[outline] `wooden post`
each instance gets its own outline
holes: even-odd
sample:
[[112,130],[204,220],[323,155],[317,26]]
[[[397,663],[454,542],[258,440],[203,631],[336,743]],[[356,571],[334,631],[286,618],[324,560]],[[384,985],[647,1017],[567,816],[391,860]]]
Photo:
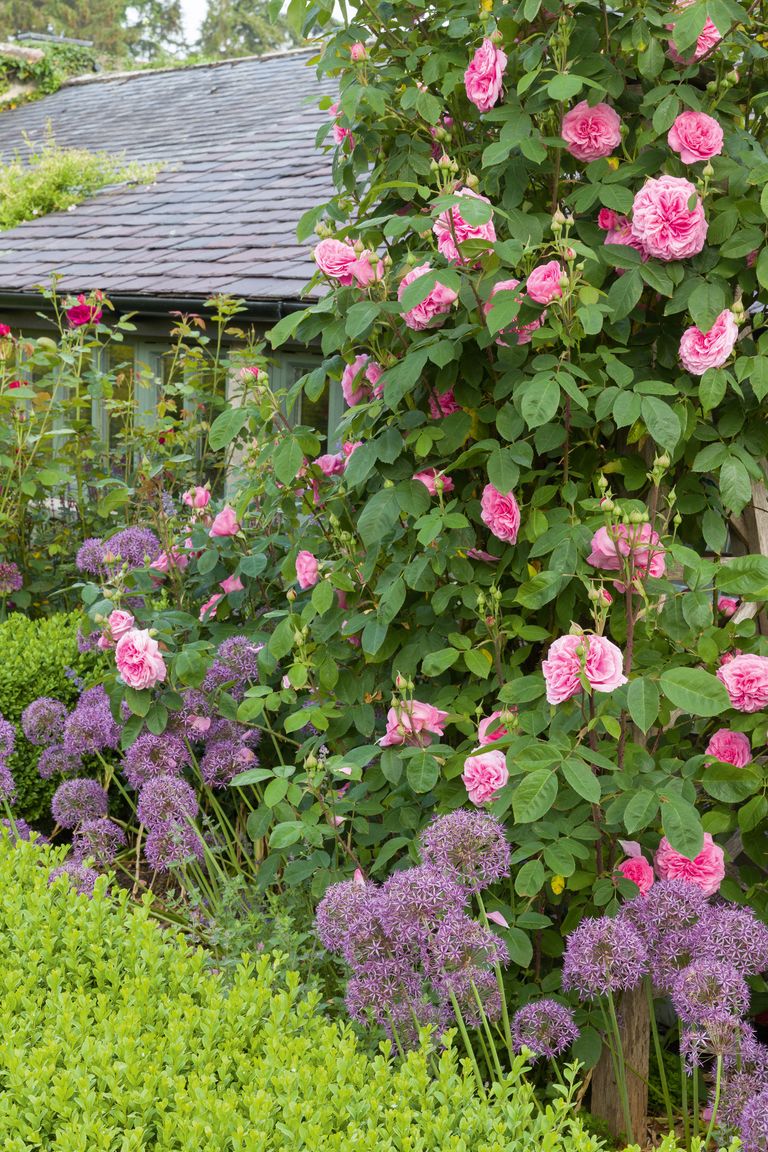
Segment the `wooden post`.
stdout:
[[592,1076],[591,1112],[605,1121],[614,1136],[624,1135],[627,1142],[644,1144],[648,1109],[648,1082],[650,1062],[650,1025],[648,1004],[644,989],[641,985],[637,988],[623,993],[617,1007],[622,1043],[627,1069],[627,1085],[632,1129],[632,1133],[625,1133],[624,1115],[619,1092],[614,1075],[610,1051],[606,1046]]

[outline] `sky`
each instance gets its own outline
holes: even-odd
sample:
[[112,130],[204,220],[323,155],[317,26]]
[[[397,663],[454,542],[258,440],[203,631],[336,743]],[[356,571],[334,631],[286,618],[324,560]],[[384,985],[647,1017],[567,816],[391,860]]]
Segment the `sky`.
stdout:
[[207,5],[207,0],[182,0],[182,6],[185,30],[186,35],[188,40],[195,38],[198,32],[206,11]]

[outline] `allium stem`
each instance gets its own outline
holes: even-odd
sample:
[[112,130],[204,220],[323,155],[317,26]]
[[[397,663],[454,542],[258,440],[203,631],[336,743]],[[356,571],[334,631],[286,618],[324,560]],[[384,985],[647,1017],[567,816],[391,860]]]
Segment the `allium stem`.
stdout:
[[626,1070],[620,1031],[613,995],[609,989],[607,996],[611,1026],[616,1046],[616,1069],[618,1074],[617,1078],[624,1116],[627,1140],[632,1141],[634,1136],[627,1089]]
[[700,1127],[700,1110],[698,1069],[694,1067],[693,1072],[692,1095],[692,1133],[694,1139],[698,1139]]
[[385,1011],[397,1049],[401,1059],[405,1059],[405,1052],[391,1014],[386,1008]]
[[706,1149],[712,1136],[717,1118],[720,1100],[723,1063],[723,1057],[721,1053],[717,1055],[715,1091],[710,1122],[703,1141],[703,1148]]
[[650,978],[646,976],[644,981],[648,1003],[650,1024],[660,1081],[670,1133],[674,1133],[674,1117],[665,1066],[663,1060],[662,1050],[655,1013],[653,993]]
[[483,1101],[487,1101],[487,1097],[485,1088],[475,1054],[463,1017],[462,1013],[454,992],[449,987],[449,995],[460,1032],[467,1052],[473,1067],[479,1092]]
[[481,1019],[487,1038],[489,1047],[492,1054],[494,1065],[500,1082],[503,1078],[503,1071],[500,1062],[496,1045],[487,1015],[484,1009],[480,995],[474,981],[471,981],[471,988],[477,1004]]
[[682,1111],[684,1135],[684,1141],[686,1148],[690,1148],[690,1129],[688,1105],[687,1080],[687,1072],[682,1052],[680,1056],[681,1078],[681,1091]]
[[[514,1059],[514,1053],[510,1022],[501,966],[497,961],[494,967],[501,1003],[502,1025],[510,1064]],[[476,895],[482,923],[487,930],[491,931],[490,924],[481,894],[477,891]]]

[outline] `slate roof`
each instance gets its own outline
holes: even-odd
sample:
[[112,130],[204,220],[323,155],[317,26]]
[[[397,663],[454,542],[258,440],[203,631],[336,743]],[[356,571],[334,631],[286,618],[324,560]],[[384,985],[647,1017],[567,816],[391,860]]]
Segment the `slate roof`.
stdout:
[[46,98],[0,114],[0,155],[25,154],[24,136],[41,142],[49,124],[58,145],[125,153],[128,160],[168,162],[154,184],[105,190],[72,210],[42,217],[0,234],[0,295],[31,290],[60,272],[61,291],[102,289],[113,295],[176,298],[223,292],[253,300],[286,301],[296,299],[312,273],[308,244],[297,245],[295,227],[303,212],[331,196],[331,158],[314,147],[315,132],[328,116],[317,108],[318,97],[332,88],[317,81],[309,49],[204,66],[78,79]]

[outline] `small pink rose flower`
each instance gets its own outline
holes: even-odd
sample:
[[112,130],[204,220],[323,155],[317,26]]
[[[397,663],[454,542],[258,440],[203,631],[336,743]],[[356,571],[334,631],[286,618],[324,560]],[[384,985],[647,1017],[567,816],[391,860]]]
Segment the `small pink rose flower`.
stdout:
[[214,538],[222,538],[236,535],[240,530],[240,526],[237,520],[235,511],[231,506],[226,505],[215,517],[209,531],[209,535]]
[[504,52],[486,37],[482,44],[476,51],[464,74],[465,88],[468,99],[482,112],[487,112],[494,106],[502,91],[504,70],[507,63],[507,58]]
[[417,473],[413,475],[413,479],[422,483],[428,490],[430,494],[434,496],[439,490],[444,494],[450,493],[455,488],[452,479],[448,476],[438,472],[433,468]]
[[718,611],[727,618],[731,618],[738,609],[740,603],[739,599],[719,595],[717,603]]
[[719,761],[738,767],[743,767],[750,763],[753,758],[749,738],[744,734],[726,728],[722,728],[715,732],[710,739],[705,752]]
[[430,391],[428,398],[430,416],[434,419],[441,419],[459,412],[462,410],[455,400],[453,389],[449,389],[444,392],[438,394]]
[[512,544],[516,542],[520,526],[521,519],[519,506],[513,493],[502,494],[490,483],[484,487],[481,502],[481,518],[494,536],[503,541]]
[[324,454],[316,459],[314,463],[318,466],[325,476],[329,477],[342,474],[345,468],[345,460],[338,454]]
[[97,306],[88,304],[84,294],[80,294],[77,298],[77,303],[66,310],[66,315],[70,328],[76,328],[98,323],[102,317],[102,310]]
[[220,582],[220,586],[225,594],[229,594],[245,590],[244,589],[244,585],[238,575],[232,574],[224,580]]
[[322,272],[329,277],[337,280],[344,286],[349,286],[353,284],[354,278],[353,268],[358,258],[356,251],[351,245],[334,238],[327,238],[320,241],[314,250],[313,254],[315,261]]
[[604,636],[568,634],[555,640],[550,647],[546,658],[541,665],[546,683],[546,694],[548,702],[554,705],[564,702],[582,691],[581,675],[583,674],[592,689],[601,692],[612,692],[628,681],[623,672],[623,659],[621,651]]
[[306,550],[302,550],[297,554],[296,561],[296,575],[299,585],[302,590],[306,590],[312,587],[318,582],[319,576],[319,568],[317,560],[313,554]]
[[705,832],[703,850],[691,861],[673,849],[666,837],[662,839],[655,856],[655,866],[658,877],[663,880],[680,879],[695,885],[707,896],[712,896],[718,891],[725,874],[723,849],[714,843],[711,834]]
[[[673,40],[669,40],[669,56],[675,63],[689,65],[701,59],[720,43],[722,36],[711,18],[707,17],[702,31],[697,40],[693,54],[685,58],[679,54]],[[688,0],[688,3],[678,5],[679,8],[688,7],[694,0]],[[668,29],[673,26],[667,25]]]
[[[659,537],[648,522],[638,525],[627,525],[621,524],[601,527],[594,533],[587,562],[597,568],[610,571],[622,571],[629,559],[633,575],[648,576],[659,578],[664,575],[666,565],[665,552]],[[624,584],[617,584],[618,591],[625,591]]]
[[[444,317],[451,309],[457,298],[457,292],[436,281],[429,293],[423,301],[403,314],[404,323],[410,328],[417,331],[440,326],[444,321]],[[403,276],[398,288],[398,300],[401,300],[406,288],[412,283],[433,270],[428,262],[412,269]]]
[[345,471],[353,454],[358,448],[362,446],[362,441],[357,441],[353,442],[344,442],[342,446],[341,454],[340,454],[343,461],[343,470]]
[[617,216],[614,225],[606,233],[604,243],[608,245],[627,246],[632,248],[641,254],[644,262],[648,260],[649,256],[643,245],[633,234],[631,224],[628,218]]
[[412,700],[391,707],[387,713],[386,730],[385,735],[379,741],[379,746],[386,747],[404,744],[423,747],[429,744],[433,735],[442,736],[448,713],[423,702]]
[[636,884],[642,896],[646,895],[654,883],[654,871],[650,864],[641,856],[636,856],[619,863],[617,870],[627,879]]
[[557,298],[561,298],[563,293],[560,281],[565,272],[558,260],[553,260],[532,270],[528,277],[526,285],[526,291],[530,299],[540,304],[547,305]]
[[709,368],[723,366],[729,358],[738,338],[738,327],[732,312],[726,308],[717,318],[709,331],[703,332],[696,326],[688,327],[680,339],[679,354],[682,364],[689,373],[700,376]]
[[196,509],[204,509],[210,501],[211,497],[210,491],[207,487],[199,486],[195,486],[183,494],[182,501],[186,506]]
[[377,387],[383,371],[382,367],[365,354],[359,354],[351,364],[346,365],[342,377],[341,384],[343,395],[348,406],[352,407],[369,398],[370,394],[377,395]]
[[112,640],[117,641],[134,627],[135,621],[134,616],[129,612],[123,610],[115,609],[109,615],[107,621]]
[[115,659],[118,672],[126,685],[137,690],[149,689],[166,679],[166,666],[157,641],[151,636],[149,630],[131,629],[123,633],[117,642],[115,653]]
[[605,103],[599,103],[591,107],[586,101],[581,101],[564,116],[561,127],[561,136],[566,142],[567,149],[578,161],[589,162],[610,155],[621,143],[621,121],[615,110]]
[[328,111],[329,117],[333,120],[332,131],[333,140],[336,145],[342,145],[348,140],[350,149],[354,148],[354,137],[350,128],[342,126],[338,121],[339,111],[339,107],[336,102],[329,107]]
[[626,220],[613,210],[602,207],[599,211],[597,221],[598,227],[605,231],[610,231],[616,228],[620,220]]
[[361,42],[356,42],[350,46],[350,57],[352,61],[357,63],[366,59],[367,57],[367,50],[365,44]]
[[750,713],[762,710],[768,706],[768,658],[754,654],[747,653],[738,655],[719,668],[716,675],[726,687],[732,707],[741,712]]
[[366,288],[381,279],[383,272],[382,264],[377,258],[374,262],[374,254],[367,250],[360,253],[356,260],[349,268],[355,285],[361,288]]
[[509,777],[505,755],[501,750],[490,750],[483,753],[472,755],[465,760],[462,776],[470,801],[477,806],[492,801],[508,781]]
[[202,622],[215,618],[217,613],[218,605],[224,598],[224,593],[216,593],[211,596],[209,600],[204,603],[201,607],[198,619]]
[[717,120],[704,113],[688,110],[679,114],[668,133],[668,143],[671,149],[679,154],[682,162],[688,164],[706,161],[722,152],[723,142],[723,131]]
[[481,747],[499,740],[510,734],[504,724],[498,722],[502,716],[502,712],[497,710],[491,713],[491,715],[483,719],[478,726],[478,743]]
[[[437,239],[438,250],[448,261],[461,262],[465,261],[457,246],[468,240],[476,239],[488,241],[489,246],[496,241],[496,235],[492,217],[484,224],[470,225],[463,219],[460,205],[453,205],[450,209],[440,214],[434,222],[433,231]],[[461,197],[470,197],[490,204],[488,199],[467,188],[459,188],[454,194]]]
[[[542,326],[546,317],[546,311],[529,323],[521,325],[512,324],[499,331],[496,337],[496,343],[506,348],[509,344],[503,337],[514,336],[518,345],[524,345],[531,341],[533,332]],[[516,279],[497,282],[493,287],[489,297],[483,306],[484,314],[487,318],[492,308],[495,295],[500,291],[513,291],[519,287],[520,281]],[[523,297],[522,292],[517,295],[517,301],[522,302]]]
[[171,567],[175,567],[182,571],[189,565],[189,557],[173,545],[170,550],[161,552],[157,557],[150,565],[150,571],[163,574],[168,572]]
[[[658,178],[649,178],[634,198],[631,230],[634,237],[649,255],[664,261],[681,260],[699,253],[704,246],[708,228],[703,206],[695,186],[684,178],[664,175]],[[695,203],[693,209],[688,207],[691,200]]]

